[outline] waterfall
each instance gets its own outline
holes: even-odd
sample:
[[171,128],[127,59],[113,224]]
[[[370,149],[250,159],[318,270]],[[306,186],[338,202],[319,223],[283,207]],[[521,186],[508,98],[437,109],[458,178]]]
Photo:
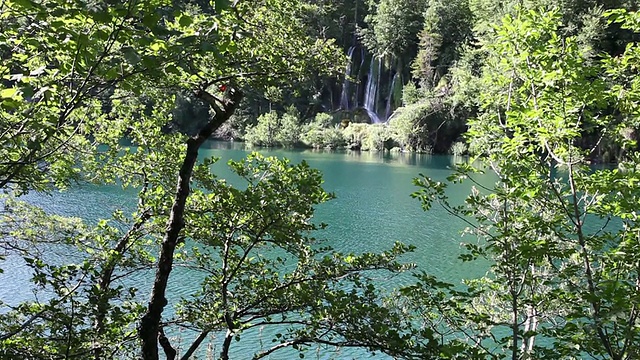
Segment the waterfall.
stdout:
[[[377,110],[379,102],[380,94],[380,83],[382,75],[382,67],[383,63],[382,59],[378,59],[378,69],[376,75],[376,84],[374,90],[374,95],[373,110],[376,114],[377,115]],[[380,119],[380,118],[381,117],[377,116],[378,120],[377,122],[384,122],[384,119]]]
[[[370,118],[372,123],[381,123],[382,121],[376,112],[376,108],[378,97],[378,89],[380,77],[381,61],[373,57],[371,61],[370,68],[368,76],[366,88],[365,87],[364,108],[366,112],[367,112]],[[376,72],[375,65],[377,61],[378,67]]]
[[396,89],[395,90],[396,84],[397,79],[400,73],[396,72],[393,77],[389,89],[386,107],[385,115],[385,119],[389,119],[390,115],[391,117],[393,99],[395,95]]
[[353,57],[353,53],[356,47],[351,46],[348,51],[348,61],[345,72],[345,78],[343,83],[342,88],[340,103],[340,108],[346,110],[350,109],[349,105],[350,95],[349,91],[350,83],[350,78],[352,70]]
[[362,78],[362,73],[365,60],[365,52],[364,48],[361,48],[360,55],[360,64],[358,68],[357,73],[358,80],[356,84],[355,96],[354,97],[355,101],[354,108],[356,108],[360,106],[360,101],[359,103],[360,97],[361,89],[361,83],[360,79]]

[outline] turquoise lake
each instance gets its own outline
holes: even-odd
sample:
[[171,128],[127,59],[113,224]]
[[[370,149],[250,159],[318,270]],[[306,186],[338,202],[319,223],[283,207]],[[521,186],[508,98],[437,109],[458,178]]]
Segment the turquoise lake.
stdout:
[[[325,244],[343,252],[381,251],[389,248],[396,240],[416,246],[416,251],[404,257],[404,261],[416,263],[418,271],[425,271],[450,282],[459,283],[461,279],[480,276],[487,270],[476,264],[464,264],[456,257],[462,252],[460,243],[473,238],[462,239],[461,232],[464,228],[464,223],[448,214],[437,205],[427,212],[422,211],[420,202],[409,195],[417,189],[411,181],[421,173],[442,181],[450,174],[452,165],[465,159],[452,157],[420,154],[349,152],[301,151],[273,149],[260,149],[262,154],[289,158],[294,164],[303,160],[323,172],[326,190],[335,193],[337,198],[317,208],[316,221],[328,223],[327,229],[318,233],[316,237],[327,240]],[[119,208],[132,209],[135,205],[135,190],[126,191],[114,186],[81,185],[66,192],[49,195],[30,194],[26,197],[28,201],[42,206],[46,211],[72,216],[79,216],[89,220],[108,216],[114,210]],[[20,260],[10,258],[2,265],[6,272],[0,275],[0,300],[10,304],[32,298],[33,293],[26,285],[30,275],[28,270]],[[201,156],[214,156],[222,158],[212,169],[221,178],[232,178],[225,164],[230,159],[241,159],[249,152],[240,144],[211,142],[201,152]],[[241,341],[232,345],[232,356],[236,359],[247,359],[257,349],[271,345],[270,331],[266,328],[264,332],[244,334]],[[381,354],[373,355],[363,350],[352,349],[344,350],[322,348],[305,353],[307,359],[335,359],[390,358]],[[193,290],[193,277],[188,270],[178,268],[173,272],[168,291],[174,299],[190,294]],[[390,289],[412,281],[410,274],[397,277],[376,279],[383,288]],[[468,192],[470,185],[455,185],[449,192],[454,203],[462,201]],[[135,280],[142,296],[147,296],[153,276],[140,276]],[[275,352],[269,359],[284,359],[297,358],[295,352]],[[221,345],[221,340],[212,339],[209,351],[216,352],[215,347]],[[171,334],[188,340],[190,334]],[[488,174],[481,182],[494,181]],[[201,356],[206,356],[206,345]]]

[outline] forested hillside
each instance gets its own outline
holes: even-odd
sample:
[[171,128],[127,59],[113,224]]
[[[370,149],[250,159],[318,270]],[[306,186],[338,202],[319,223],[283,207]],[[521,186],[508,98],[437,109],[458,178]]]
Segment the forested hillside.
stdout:
[[[542,9],[552,7],[561,14],[563,36],[575,36],[584,55],[594,60],[604,54],[619,55],[628,43],[637,39],[633,34],[607,22],[601,14],[612,8],[637,9],[636,1],[562,1],[529,1],[525,3],[470,0],[439,1],[433,0],[382,0],[378,1],[314,1],[317,7],[306,14],[310,34],[323,41],[333,40],[346,57],[343,67],[329,77],[318,77],[307,83],[290,82],[288,87],[271,88],[245,102],[240,111],[218,135],[224,138],[245,139],[250,143],[265,146],[299,146],[382,150],[394,148],[398,150],[466,154],[469,148],[463,137],[469,119],[477,116],[480,103],[476,93],[483,85],[480,79],[482,73],[490,70],[486,60],[489,51],[485,46],[493,41],[492,28],[503,16],[514,13],[519,9]],[[613,144],[605,141],[600,144],[596,161],[614,161],[618,151]],[[304,129],[275,134],[277,128],[289,128],[305,125]],[[255,127],[258,116],[274,111],[279,115],[266,115],[261,119],[263,124]],[[593,142],[598,134],[585,135],[585,146]],[[357,124],[348,129],[348,123],[370,123],[384,126],[370,127]],[[320,119],[314,119],[318,113],[324,113]],[[186,113],[187,120],[194,114]]]

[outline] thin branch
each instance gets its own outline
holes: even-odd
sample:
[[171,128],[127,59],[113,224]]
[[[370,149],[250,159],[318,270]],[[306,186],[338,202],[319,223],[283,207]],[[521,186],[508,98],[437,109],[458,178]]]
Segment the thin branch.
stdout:
[[263,352],[254,355],[253,360],[258,360],[264,358],[268,356],[274,352],[283,348],[289,347],[294,345],[301,344],[305,343],[308,340],[302,339],[295,339],[290,341],[289,341],[278,344]]
[[198,336],[192,343],[185,353],[180,359],[183,360],[188,360],[195,352],[210,332],[209,330],[203,330]]
[[202,84],[202,88],[205,89],[215,84],[231,80],[238,78],[245,78],[263,76],[275,76],[292,74],[294,72],[292,71],[269,72],[261,71],[253,71],[255,72],[238,73],[224,76],[213,79]]
[[[33,315],[16,329],[6,334],[0,335],[0,341],[7,340],[24,330],[32,323],[37,319],[42,317],[48,309],[45,306],[45,308]],[[62,297],[52,302],[52,306],[56,306],[61,303],[67,298],[73,294],[80,286],[84,282],[81,280]]]
[[176,356],[177,356],[177,352],[171,345],[169,340],[166,336],[164,332],[163,327],[159,327],[158,341],[164,352],[167,360],[175,360]]

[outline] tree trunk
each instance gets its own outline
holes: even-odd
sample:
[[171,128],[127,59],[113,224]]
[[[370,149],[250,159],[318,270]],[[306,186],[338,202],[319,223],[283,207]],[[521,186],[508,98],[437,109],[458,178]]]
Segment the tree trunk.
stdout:
[[233,338],[233,332],[230,330],[228,330],[223,343],[223,346],[220,357],[221,360],[229,360],[229,353],[231,342]]
[[184,226],[184,212],[187,199],[190,193],[190,182],[194,167],[196,163],[199,149],[204,142],[232,115],[243,96],[241,91],[230,88],[223,99],[219,99],[203,90],[197,91],[195,95],[208,103],[215,111],[215,116],[194,136],[188,139],[186,154],[179,172],[177,188],[162,244],[161,251],[156,270],[155,278],[147,311],[141,319],[139,330],[139,336],[141,340],[141,355],[143,360],[158,360],[158,337],[160,333],[160,323],[163,310],[167,303],[165,295],[169,276],[172,269],[175,248],[181,240],[180,233]]

